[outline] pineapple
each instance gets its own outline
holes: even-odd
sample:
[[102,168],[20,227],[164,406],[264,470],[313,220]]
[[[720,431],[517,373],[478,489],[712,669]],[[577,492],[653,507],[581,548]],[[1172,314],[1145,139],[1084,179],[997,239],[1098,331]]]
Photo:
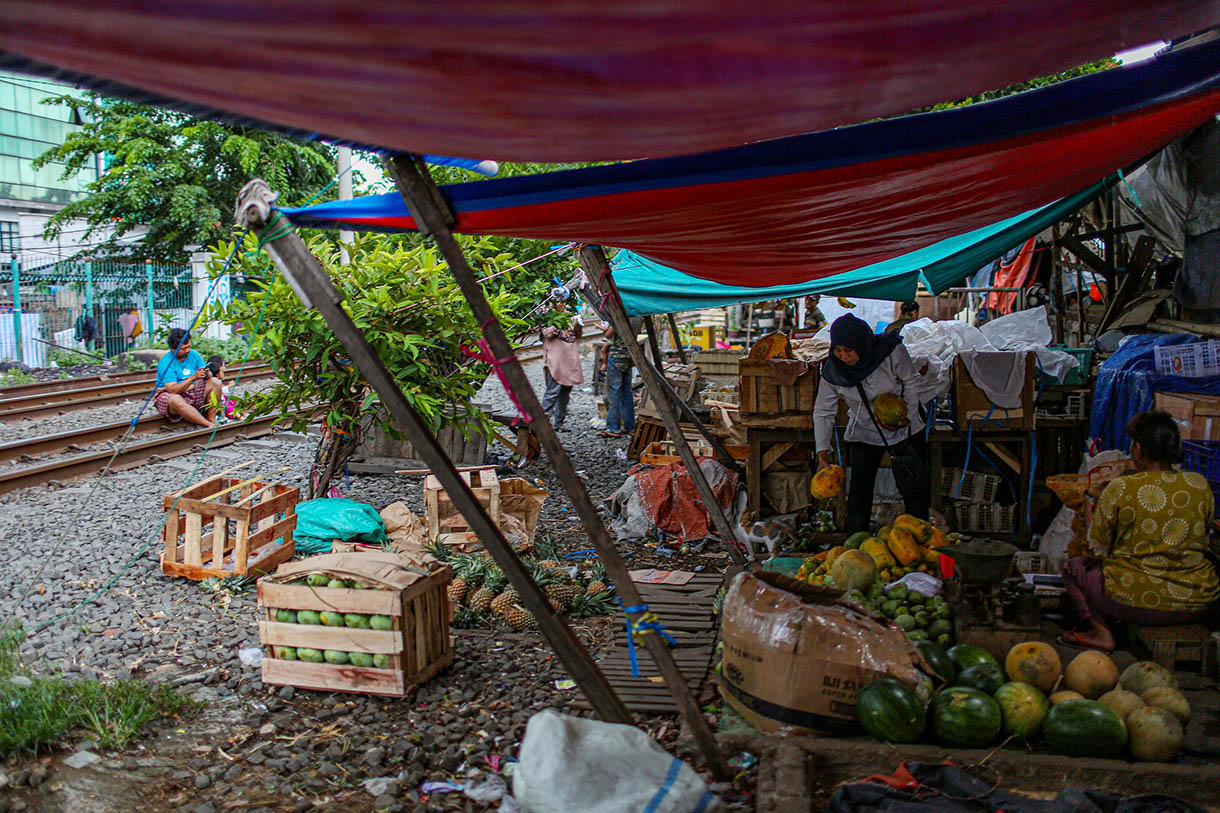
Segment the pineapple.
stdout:
[[489,612],[493,601],[500,592],[505,581],[503,574],[495,565],[484,560],[480,565],[480,572],[482,579],[482,586],[469,598],[468,605],[472,610],[481,614],[485,614]]
[[564,611],[564,605],[557,599],[548,597],[548,603],[554,613],[559,614]]
[[606,572],[604,567],[600,560],[596,560],[593,564],[589,572],[590,580],[586,585],[585,592],[588,596],[593,596],[607,591],[608,587],[606,583]]
[[605,592],[608,588],[604,582],[595,580],[590,582],[586,585],[585,592],[587,595],[592,596]]
[[581,592],[581,588],[574,583],[567,581],[558,581],[547,585],[544,589],[549,599],[561,605],[555,611],[560,612],[564,609],[571,606]]
[[517,592],[512,587],[508,587],[491,601],[490,605],[490,609],[495,615],[503,620],[507,620],[507,615],[513,606],[519,599]]
[[511,604],[504,617],[509,626],[518,631],[537,628],[537,622],[533,614],[518,604]]
[[469,588],[467,578],[472,564],[469,557],[456,556],[451,560],[454,576],[447,588],[448,598],[454,602],[461,603],[467,595]]

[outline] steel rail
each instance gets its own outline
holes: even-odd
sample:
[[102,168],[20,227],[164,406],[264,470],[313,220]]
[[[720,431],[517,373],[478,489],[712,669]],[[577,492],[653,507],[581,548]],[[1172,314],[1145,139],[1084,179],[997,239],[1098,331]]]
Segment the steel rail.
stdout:
[[[132,444],[116,456],[111,466],[111,471],[121,471],[169,458],[184,455],[203,448],[212,432],[217,432],[210,448],[216,448],[246,439],[264,436],[276,430],[276,422],[285,420],[284,416],[276,415],[253,419],[248,422],[224,424],[215,430],[202,428]],[[0,495],[24,488],[56,481],[65,481],[97,473],[113,453],[111,449],[57,460],[0,473]]]
[[[54,392],[0,399],[0,423],[116,404],[146,397],[156,379],[150,378],[140,381],[111,383],[59,392]],[[268,366],[244,370],[241,379],[244,383],[274,377],[275,373]]]
[[[110,383],[145,381],[151,384],[155,382],[155,374],[145,370],[108,372],[92,375],[0,387],[0,400],[45,393],[62,392]],[[267,366],[266,362],[252,361],[245,368],[246,375]],[[235,376],[239,368],[234,367],[231,372]]]

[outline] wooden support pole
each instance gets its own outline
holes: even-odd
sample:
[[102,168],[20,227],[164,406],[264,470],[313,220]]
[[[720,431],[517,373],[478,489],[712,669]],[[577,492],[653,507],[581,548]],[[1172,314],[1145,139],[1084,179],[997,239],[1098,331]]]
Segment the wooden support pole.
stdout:
[[[533,389],[462,251],[450,231],[455,217],[418,156],[400,155],[383,163],[415,218],[418,227],[433,238],[483,331],[484,338],[496,358],[507,359],[500,367],[548,457],[609,577],[625,607],[641,607],[643,602],[637,589],[571,459],[543,410]],[[712,731],[665,641],[653,632],[639,635],[639,640],[652,657],[679,711],[681,717],[713,774],[720,779],[732,778],[733,774],[717,745]],[[625,325],[616,325],[616,330],[626,338],[630,331]],[[641,610],[630,615],[633,625],[645,611]],[[626,344],[639,350],[632,336]]]
[[[717,532],[736,558],[741,557],[734,545],[736,537],[731,524],[718,503],[681,429],[675,412],[670,409],[660,409],[659,414]],[[618,334],[627,338],[629,321],[612,277],[607,271],[607,260],[601,248],[596,246],[583,246],[579,253],[578,258],[589,280],[599,280],[600,293],[605,295],[605,308]],[[663,382],[657,373],[648,363],[642,347],[634,339],[623,342],[644,379],[645,386],[655,394],[663,391]]]
[[[341,306],[342,296],[295,231],[271,227],[279,235],[262,245],[305,307],[317,309],[413,445],[520,596],[522,605],[534,614],[542,632],[596,712],[606,721],[633,724],[632,716],[582,644],[562,618],[553,612],[544,594],[427,427],[402,394],[399,386],[362,333]],[[272,216],[271,207],[275,196],[265,182],[257,179],[246,184],[238,195],[237,221],[261,235]]]
[[[745,478],[745,473],[737,462],[732,457],[721,442],[698,418],[689,406],[658,371],[658,380],[661,385],[662,393],[650,391],[656,404],[661,405],[667,401],[679,410],[688,421],[692,423],[726,465],[735,470],[741,478]],[[650,340],[655,340],[652,323],[648,321],[646,325]],[[645,386],[648,387],[648,382],[645,378]],[[664,399],[657,396],[663,395]]]
[[655,327],[654,317],[649,316],[644,319],[646,329],[647,339],[651,349],[655,366],[664,378],[664,370],[665,360],[660,348]]
[[1053,237],[1051,258],[1052,294],[1055,312],[1055,340],[1061,344],[1066,344],[1066,340],[1064,323],[1066,304],[1062,277],[1063,271],[1060,256],[1059,229],[1057,225],[1051,228]]
[[687,354],[684,346],[682,343],[675,317],[673,313],[668,313],[667,318],[675,346],[677,349],[681,363],[685,365],[689,363]]

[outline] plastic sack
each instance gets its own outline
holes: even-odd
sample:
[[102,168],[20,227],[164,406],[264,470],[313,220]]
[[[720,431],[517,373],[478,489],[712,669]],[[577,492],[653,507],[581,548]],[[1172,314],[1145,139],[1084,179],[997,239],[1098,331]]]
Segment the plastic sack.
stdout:
[[1071,553],[1080,551],[1086,542],[1087,526],[1083,519],[1087,498],[1099,496],[1106,485],[1116,477],[1130,472],[1132,464],[1125,454],[1117,450],[1108,450],[1095,455],[1085,455],[1077,475],[1056,475],[1047,478],[1047,487],[1065,503],[1039,542],[1039,552],[1053,564],[1053,572],[1059,572]]
[[296,510],[298,519],[294,535],[294,539],[298,553],[312,554],[329,552],[333,541],[355,541],[378,544],[388,541],[384,522],[372,506],[344,498],[318,498],[297,504]]
[[885,586],[887,592],[898,584],[902,584],[910,591],[914,591],[925,597],[931,597],[939,594],[943,588],[942,580],[926,573],[915,572],[906,574],[900,579]]
[[513,775],[513,795],[523,810],[532,813],[614,813],[647,810],[662,813],[721,810],[720,802],[691,767],[671,755],[639,728],[564,715],[548,708],[530,718],[519,756],[519,763]]
[[1035,351],[1041,371],[1061,381],[1079,365],[1079,360],[1070,353],[1050,349],[1048,345],[1053,341],[1045,305],[1006,315],[988,322],[979,329],[985,339],[999,350],[1014,350],[1029,349]]

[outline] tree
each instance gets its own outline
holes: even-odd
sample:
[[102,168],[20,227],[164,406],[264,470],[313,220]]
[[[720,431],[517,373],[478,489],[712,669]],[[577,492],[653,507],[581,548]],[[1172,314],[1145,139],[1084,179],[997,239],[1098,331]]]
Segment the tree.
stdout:
[[[229,235],[234,202],[242,184],[254,177],[263,177],[279,192],[282,205],[302,204],[335,176],[334,148],[251,128],[230,125],[91,93],[47,98],[43,103],[73,106],[84,121],[83,127],[33,161],[36,170],[51,161],[63,161],[65,180],[94,165],[97,154],[105,155],[105,171],[85,188],[86,196],[56,213],[49,221],[44,236],[53,240],[71,221],[84,221],[88,227],[83,240],[91,244],[87,253],[100,259],[119,257],[179,264],[188,262],[188,247],[214,244]],[[117,239],[142,226],[149,227],[145,239],[133,244],[120,244]]]
[[[473,405],[474,396],[491,371],[489,366],[470,359],[461,348],[475,346],[481,331],[436,249],[423,245],[408,246],[392,235],[357,235],[351,248],[351,263],[341,266],[338,246],[321,235],[309,239],[309,247],[344,296],[343,306],[400,385],[407,400],[433,430],[452,424],[466,433],[490,433],[488,418]],[[242,333],[251,333],[252,353],[268,361],[279,378],[270,389],[245,397],[239,407],[254,416],[281,415],[290,418],[294,428],[302,432],[310,421],[306,411],[316,405],[325,411],[310,496],[328,493],[329,483],[368,432],[380,429],[397,438],[390,416],[317,310],[305,310],[264,254],[257,251],[255,238],[247,233],[230,269],[258,282],[245,299],[234,299],[227,310],[210,313]],[[498,276],[484,286],[493,309],[509,334],[527,332],[530,324],[520,318],[533,306],[514,292],[508,280]],[[489,241],[462,237],[463,248],[472,266],[486,275],[516,265],[520,260]],[[209,269],[215,277],[234,246],[229,242],[216,245]]]
[[1031,90],[1048,86],[1114,67],[1118,67],[1121,63],[1112,58],[1106,58],[1075,67],[1053,75],[1040,77],[958,100],[938,104],[916,112],[934,111],[961,107],[993,100]]

